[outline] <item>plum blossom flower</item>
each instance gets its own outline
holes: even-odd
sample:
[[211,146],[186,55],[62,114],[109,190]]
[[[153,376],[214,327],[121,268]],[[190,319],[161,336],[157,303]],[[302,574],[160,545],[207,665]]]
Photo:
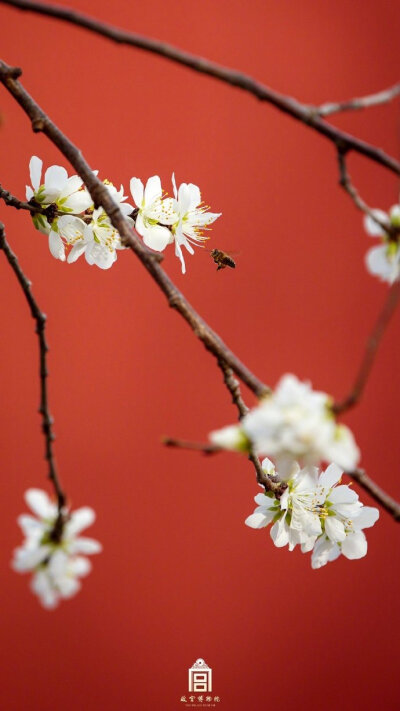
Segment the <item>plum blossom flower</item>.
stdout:
[[179,216],[178,221],[173,224],[172,229],[175,239],[175,254],[180,259],[182,267],[182,274],[186,271],[185,263],[182,250],[183,245],[190,254],[195,254],[192,245],[198,246],[209,238],[202,234],[222,213],[214,213],[208,212],[208,206],[203,205],[200,190],[197,185],[182,183],[177,190],[174,172],[172,178],[173,188],[175,199],[174,203],[176,212]]
[[[381,244],[369,250],[366,255],[366,264],[367,268],[370,273],[391,284],[395,281],[400,278],[400,205],[398,204],[391,207],[388,214],[381,210],[376,209],[372,211],[372,215],[365,216],[364,221],[364,227],[368,234],[372,236],[381,238]],[[399,231],[397,239],[390,236],[384,228],[386,225],[388,229],[393,228]],[[373,216],[377,218],[377,221],[373,220]]]
[[13,552],[12,568],[18,573],[32,572],[31,589],[38,596],[43,607],[55,608],[61,599],[72,597],[79,591],[81,584],[79,579],[89,573],[91,569],[90,561],[84,556],[99,553],[102,549],[101,544],[93,539],[80,536],[81,531],[91,525],[95,519],[95,512],[90,507],[83,507],[72,512],[67,511],[63,512],[64,521],[61,531],[57,532],[58,510],[56,505],[49,497],[46,492],[38,489],[28,489],[25,494],[25,501],[35,516],[24,514],[18,517],[18,522],[25,536],[24,543]]
[[130,188],[133,199],[138,209],[135,225],[135,229],[143,238],[144,243],[150,248],[156,251],[163,251],[168,244],[172,243],[174,239],[170,226],[178,221],[179,216],[174,207],[174,202],[172,198],[163,198],[163,194],[160,177],[156,175],[149,178],[144,189],[142,181],[135,177],[130,180]]
[[[312,568],[317,568],[338,557],[341,552],[349,559],[363,558],[367,551],[367,541],[361,529],[374,525],[379,516],[379,510],[363,506],[356,493],[347,485],[340,484],[343,472],[336,464],[330,464],[325,471],[320,472],[314,467],[306,467],[302,469],[294,462],[288,483],[288,487],[278,501],[271,493],[258,494],[254,499],[258,505],[254,512],[246,519],[245,524],[253,528],[262,528],[272,523],[270,534],[275,546],[280,547],[288,545],[290,552],[299,544],[303,553],[313,550],[312,559]],[[263,470],[270,475],[275,475],[275,466],[266,458],[262,463]]]
[[[46,170],[43,185],[41,182],[43,161],[36,156],[32,156],[29,165],[31,183],[32,187],[26,185],[26,197],[28,201],[33,200],[45,208],[51,205],[55,205],[58,212],[78,215],[83,213],[94,204],[80,177],[76,175],[69,177],[65,168],[55,165],[51,166]],[[32,219],[36,228],[45,234],[50,234],[51,226],[46,217],[40,214],[35,214]]]
[[[76,229],[75,234],[67,241],[72,247],[67,259],[68,263],[74,263],[83,253],[89,265],[94,264],[102,269],[109,269],[117,258],[116,250],[126,249],[121,242],[119,233],[112,224],[106,212],[101,207],[94,210],[89,223],[81,225],[76,223],[72,226],[71,233]],[[105,181],[105,185],[113,199],[118,205],[127,222],[133,226],[134,222],[128,215],[133,211],[133,207],[124,201],[128,198],[124,194],[123,185],[118,192],[112,183]]]
[[260,404],[246,415],[239,425],[211,432],[210,438],[213,443],[230,450],[245,451],[251,444],[258,454],[273,457],[277,462],[280,474],[284,479],[291,475],[292,461],[299,461],[304,465],[313,465],[323,461],[330,462],[334,461],[345,469],[354,469],[359,459],[359,451],[350,430],[343,425],[338,425],[330,409],[330,398],[326,393],[314,391],[309,383],[300,381],[294,375],[286,374],[281,379],[273,392],[261,400]]

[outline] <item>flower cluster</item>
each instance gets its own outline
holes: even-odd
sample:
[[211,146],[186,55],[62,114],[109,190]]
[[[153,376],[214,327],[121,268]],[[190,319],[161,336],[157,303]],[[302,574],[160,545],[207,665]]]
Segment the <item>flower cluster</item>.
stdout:
[[359,452],[351,432],[346,426],[337,424],[331,409],[331,400],[326,393],[314,391],[308,383],[299,381],[294,375],[286,374],[282,378],[273,392],[262,399],[259,405],[248,413],[238,425],[229,426],[211,433],[210,438],[213,443],[225,449],[240,451],[247,451],[251,445],[257,454],[272,457],[276,460],[281,476],[285,478],[290,474],[293,461],[298,461],[303,465],[315,465],[321,461],[334,462],[343,468],[349,470],[355,468],[359,459]]
[[[275,546],[280,547],[288,546],[290,551],[300,544],[303,553],[312,551],[311,565],[314,569],[319,568],[342,555],[351,560],[364,557],[367,552],[367,541],[362,529],[373,526],[379,517],[379,509],[363,506],[357,495],[348,485],[340,485],[343,470],[333,463],[320,473],[317,468],[309,466],[302,469],[294,461],[287,484],[287,488],[279,500],[273,494],[261,493],[254,498],[258,508],[244,521],[249,527],[257,529],[262,528],[272,523],[270,534]],[[263,470],[269,475],[279,474],[270,460],[266,458],[262,463]]]
[[91,563],[84,555],[99,553],[102,549],[101,544],[93,539],[79,536],[80,532],[95,521],[95,513],[90,507],[84,507],[71,512],[63,512],[62,527],[58,526],[59,513],[56,505],[43,490],[29,489],[25,494],[26,503],[36,516],[22,514],[17,520],[25,536],[25,540],[21,546],[15,550],[12,565],[14,570],[21,573],[32,572],[31,589],[38,597],[42,605],[47,608],[55,608],[61,599],[70,598],[78,592],[81,586],[80,579],[91,571]]
[[370,236],[381,238],[381,244],[370,249],[366,255],[366,263],[368,271],[372,274],[391,284],[400,278],[400,204],[393,205],[388,213],[378,209],[373,210],[371,215],[367,215],[364,220],[365,229]]
[[[104,269],[110,268],[117,258],[117,250],[123,249],[120,235],[113,225],[103,208],[94,208],[93,202],[81,179],[75,175],[69,177],[65,169],[55,165],[46,170],[42,184],[42,161],[34,155],[29,164],[31,185],[26,187],[26,198],[34,206],[41,207],[44,211],[35,213],[32,218],[36,228],[48,236],[50,252],[55,258],[72,263],[85,253],[86,262]],[[185,263],[181,247],[194,254],[193,245],[200,245],[208,238],[202,233],[222,214],[208,212],[207,206],[203,205],[199,188],[195,185],[183,183],[177,190],[174,174],[172,178],[174,198],[169,197],[163,192],[159,176],[150,177],[145,187],[139,178],[132,178],[130,182],[131,195],[137,208],[126,202],[123,186],[119,190],[106,179],[104,183],[114,201],[119,207],[128,223],[135,228],[147,246],[156,251],[163,251],[168,244],[175,244],[175,253],[181,261],[183,274],[185,271]]]

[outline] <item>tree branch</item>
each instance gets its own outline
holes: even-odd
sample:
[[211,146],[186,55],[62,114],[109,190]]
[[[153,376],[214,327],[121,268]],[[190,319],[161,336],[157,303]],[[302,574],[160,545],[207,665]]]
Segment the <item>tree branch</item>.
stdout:
[[53,427],[53,419],[49,410],[47,381],[48,375],[47,358],[48,346],[45,333],[46,316],[39,307],[32,293],[31,284],[19,264],[17,257],[7,242],[4,225],[0,222],[0,248],[4,253],[7,260],[15,274],[30,308],[31,314],[36,323],[36,330],[39,346],[40,403],[39,412],[42,418],[42,429],[45,440],[45,457],[48,463],[48,477],[54,488],[57,500],[59,514],[54,529],[53,534],[61,533],[63,521],[63,512],[66,502],[66,496],[61,486],[56,466],[53,449],[53,442],[55,438]]
[[361,469],[350,472],[345,473],[353,479],[379,503],[380,503],[382,507],[392,515],[395,521],[400,521],[400,503],[397,502],[385,492]]
[[396,281],[389,289],[383,307],[367,341],[364,354],[355,382],[351,391],[343,401],[335,403],[332,407],[333,412],[337,415],[355,406],[359,401],[362,395],[372,369],[380,343],[391,319],[398,305],[400,297],[400,282]]
[[347,151],[352,150],[361,154],[400,175],[400,163],[380,149],[334,127],[320,118],[317,110],[303,104],[291,97],[286,96],[275,91],[245,74],[210,61],[179,49],[169,44],[115,27],[71,9],[55,5],[27,0],[0,0],[1,3],[23,10],[30,11],[74,24],[118,43],[135,47],[158,55],[241,89],[270,104],[313,129]]
[[383,222],[361,197],[354,185],[352,183],[347,169],[346,156],[348,151],[340,149],[339,147],[337,152],[339,168],[339,183],[346,193],[350,196],[357,208],[367,215],[390,237],[397,238],[399,234],[399,229],[389,224],[389,221]]
[[122,243],[133,251],[166,296],[170,306],[180,313],[204,345],[217,359],[222,358],[245,384],[258,396],[269,392],[269,388],[256,377],[237,357],[208,325],[193,308],[160,266],[159,255],[150,251],[131,229],[119,208],[103,184],[92,171],[80,151],[58,128],[25,90],[17,79],[21,74],[21,69],[11,67],[0,60],[0,81],[21,106],[30,119],[34,132],[43,132],[59,149],[75,169],[84,182],[96,206],[102,206],[120,235]]
[[389,88],[373,94],[362,97],[358,97],[344,102],[328,102],[318,107],[313,107],[314,112],[321,117],[325,117],[338,112],[353,110],[360,110],[387,103],[391,101],[399,95],[400,95],[400,83],[398,83]]

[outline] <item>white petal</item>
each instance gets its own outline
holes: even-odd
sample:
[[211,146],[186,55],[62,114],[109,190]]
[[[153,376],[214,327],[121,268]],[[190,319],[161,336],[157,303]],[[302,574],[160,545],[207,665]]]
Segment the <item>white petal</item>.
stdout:
[[168,244],[170,240],[171,233],[169,229],[160,225],[154,225],[154,226],[146,228],[142,231],[143,240],[146,245],[147,246],[155,251],[163,251]]
[[58,581],[58,585],[60,592],[61,598],[67,599],[75,595],[81,588],[81,583],[74,577],[66,576]]
[[343,555],[347,558],[352,560],[361,558],[365,556],[367,552],[367,541],[365,536],[361,530],[352,534],[349,534],[343,542],[341,547]]
[[137,207],[141,209],[143,200],[144,190],[143,184],[141,180],[137,178],[131,178],[130,183],[130,190],[134,201]]
[[329,502],[336,504],[350,504],[358,501],[358,494],[351,488],[347,485],[339,485],[332,489],[329,495]]
[[328,516],[325,521],[325,532],[328,537],[332,542],[336,543],[344,541],[346,537],[345,529],[343,523],[335,517],[331,516]]
[[58,605],[59,599],[58,591],[54,588],[46,571],[38,571],[31,580],[31,589],[39,598],[42,605],[48,609],[53,609]]
[[183,217],[189,211],[191,202],[191,196],[188,187],[187,183],[182,183],[178,190],[178,200],[179,212]]
[[12,568],[17,572],[23,572],[31,570],[35,568],[46,559],[51,549],[47,546],[41,546],[33,549],[23,548],[16,549],[13,561],[12,562]]
[[35,192],[39,189],[41,177],[43,161],[36,156],[32,156],[29,165],[30,176],[31,184]]
[[87,247],[87,245],[84,241],[80,241],[73,246],[67,258],[67,262],[70,263],[74,263],[85,251]]
[[96,517],[95,512],[92,508],[88,507],[83,507],[74,511],[71,515],[70,519],[66,525],[65,529],[67,538],[74,536],[81,532],[84,529],[92,525]]
[[171,177],[173,188],[174,196],[176,200],[178,196],[176,183],[174,171],[172,174],[172,179]]
[[275,522],[271,529],[270,534],[275,546],[280,547],[286,546],[289,541],[289,528],[286,522],[286,511],[279,520]]
[[343,470],[338,466],[332,462],[327,468],[324,472],[320,475],[318,483],[326,490],[328,490],[334,486],[341,478],[343,474]]
[[190,183],[187,186],[190,201],[189,204],[189,210],[195,210],[195,209],[201,202],[201,195],[200,190],[198,186]]
[[32,197],[33,199],[34,193],[31,187],[27,186],[26,187],[26,200],[29,201]]
[[334,547],[338,548],[338,546],[330,541],[324,536],[321,536],[317,541],[314,548],[312,555],[311,561],[311,565],[313,569],[318,569],[323,566],[326,565],[329,560],[329,557]]
[[41,520],[37,519],[32,516],[23,514],[18,517],[17,521],[23,532],[26,537],[38,536],[41,537],[46,527]]
[[387,257],[387,247],[384,245],[375,247],[368,251],[366,255],[366,264],[367,268],[372,275],[379,276],[384,281],[391,282],[392,272],[392,266]]
[[274,476],[276,472],[275,471],[275,466],[272,461],[268,458],[267,457],[262,460],[261,465],[263,471],[269,476]]
[[30,488],[25,493],[24,498],[26,503],[33,512],[41,518],[46,519],[54,519],[57,515],[57,507],[51,500],[46,492],[40,489]]
[[68,563],[69,557],[64,551],[60,550],[56,550],[51,557],[48,566],[48,570],[50,574],[56,583],[58,582],[58,578],[66,574],[66,568]]
[[[364,225],[365,229],[369,235],[376,237],[385,235],[385,231],[381,228],[379,224],[368,215],[364,216]],[[388,216],[383,210],[375,209],[371,211],[377,218],[380,222],[388,224]]]
[[182,267],[182,274],[185,274],[186,270],[185,262],[184,259],[181,248],[177,241],[175,241],[175,255],[180,259]]
[[83,180],[77,175],[73,175],[67,179],[59,197],[61,199],[69,196],[73,193],[79,190],[83,184]]
[[55,165],[48,168],[45,174],[45,182],[44,180],[46,194],[52,192],[56,192],[58,196],[68,179],[68,175],[66,169],[60,166]]
[[115,252],[116,251],[112,252],[104,246],[95,242],[91,243],[85,251],[85,256],[86,260],[89,264],[94,265],[94,264],[100,268],[105,270],[110,268],[113,264],[117,257]]
[[69,565],[69,570],[71,574],[78,577],[82,577],[88,575],[92,569],[92,566],[90,561],[87,557],[78,556],[70,560]]
[[353,525],[355,530],[358,530],[371,527],[374,525],[379,518],[379,509],[372,507],[367,507],[363,506],[353,520]]
[[65,256],[65,248],[62,240],[59,234],[52,229],[49,235],[49,248],[51,253],[53,257],[62,261],[65,261],[66,257]]
[[162,190],[160,176],[156,175],[149,178],[146,185],[144,192],[144,200],[146,206],[150,206],[157,198],[161,198],[162,194]]
[[59,209],[62,211],[71,212],[78,214],[82,213],[86,210],[93,206],[93,202],[91,197],[88,191],[84,190],[80,190],[67,197],[61,205],[58,200]]
[[259,513],[254,513],[247,517],[245,521],[246,525],[252,528],[257,529],[265,527],[272,520],[273,516],[269,520],[267,516],[262,513],[258,512]]
[[78,217],[65,215],[60,217],[57,221],[57,229],[59,234],[63,237],[69,242],[73,242],[77,239],[83,239],[83,237],[86,225],[84,221]]
[[247,451],[249,442],[244,434],[239,425],[230,425],[218,430],[213,431],[209,434],[209,438],[212,443],[217,446],[230,451]]
[[277,500],[274,496],[274,498],[270,497],[263,493],[258,493],[254,498],[254,500],[258,505],[267,509],[274,508],[275,508],[276,511]]
[[100,543],[93,539],[84,537],[80,537],[71,541],[68,547],[69,553],[73,554],[77,553],[92,554],[98,553],[102,551],[102,547]]

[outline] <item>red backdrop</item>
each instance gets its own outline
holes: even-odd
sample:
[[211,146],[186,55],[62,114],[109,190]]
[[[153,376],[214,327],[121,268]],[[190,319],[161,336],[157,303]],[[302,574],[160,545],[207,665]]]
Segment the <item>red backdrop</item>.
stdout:
[[[386,512],[368,534],[369,556],[355,563],[342,559],[318,571],[311,571],[309,556],[274,548],[267,534],[243,526],[258,489],[247,460],[230,454],[208,459],[194,453],[166,450],[159,444],[162,434],[202,440],[212,428],[235,421],[236,415],[214,362],[178,316],[167,308],[164,297],[131,253],[122,254],[108,273],[87,265],[83,258],[71,267],[50,257],[46,239],[33,229],[28,217],[0,204],[0,215],[49,321],[51,409],[55,417],[57,462],[73,507],[91,504],[99,516],[90,533],[105,545],[79,595],[52,612],[43,610],[28,589],[28,577],[15,575],[9,567],[11,552],[21,539],[15,517],[24,510],[23,493],[29,486],[48,488],[38,414],[37,344],[27,306],[4,257],[0,259],[0,286],[3,504],[1,521],[2,655],[0,670],[1,705],[6,711],[88,709],[180,709],[180,695],[187,693],[187,669],[200,656],[213,668],[215,695],[221,696],[220,707],[231,710],[279,707],[283,709],[396,708],[399,529]],[[387,287],[365,273],[364,254],[374,242],[363,232],[361,216],[338,186],[335,150],[325,139],[249,95],[149,54],[118,46],[79,29],[0,6],[2,53],[7,62],[23,66],[23,83],[101,174],[127,189],[130,177],[160,174],[166,188],[174,169],[178,181],[196,182],[213,210],[224,213],[212,232],[212,246],[240,252],[237,270],[217,273],[206,251],[187,258],[188,272],[184,277],[171,248],[166,254],[165,267],[198,310],[257,374],[271,385],[287,370],[340,398],[352,383],[368,331],[383,302]],[[253,0],[245,5],[237,0],[135,3],[76,0],[71,5],[123,27],[154,36],[243,71],[305,102],[317,103],[376,91],[398,80],[399,12],[392,0],[337,0],[329,2]],[[398,438],[400,317],[397,313],[386,336],[361,406],[346,417],[363,452],[362,465],[394,495],[400,496]],[[27,118],[3,89],[1,93],[1,184],[23,198],[31,154],[41,155],[45,164],[66,163],[45,137],[32,134]],[[397,155],[399,117],[396,105],[335,117],[332,122]],[[349,162],[354,181],[370,204],[386,209],[398,199],[398,180],[382,168],[354,155]]]

